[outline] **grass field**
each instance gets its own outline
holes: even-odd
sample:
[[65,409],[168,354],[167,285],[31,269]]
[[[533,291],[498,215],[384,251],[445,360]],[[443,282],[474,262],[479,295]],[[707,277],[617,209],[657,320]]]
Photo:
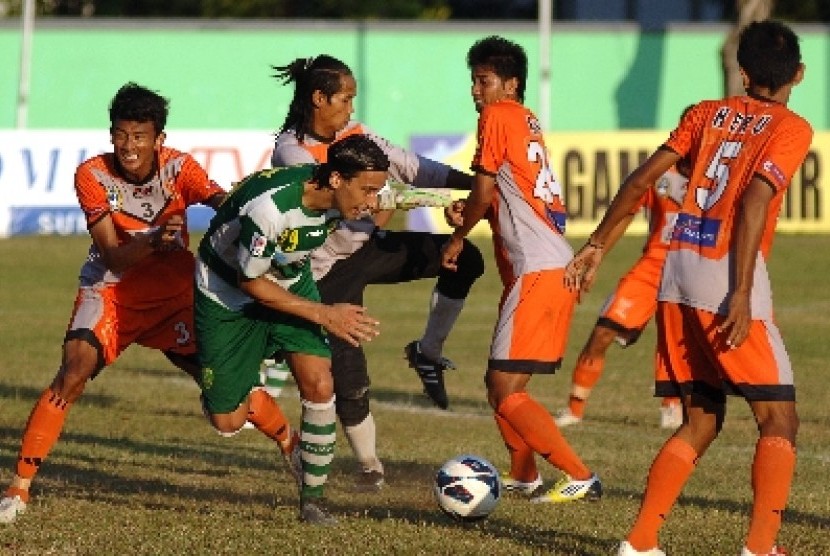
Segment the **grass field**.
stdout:
[[[388,486],[378,494],[355,494],[349,489],[355,464],[345,441],[339,442],[328,491],[332,509],[342,516],[339,526],[325,530],[306,527],[296,521],[296,491],[273,446],[255,431],[244,431],[230,440],[217,436],[201,415],[196,385],[156,353],[133,347],[92,383],[70,413],[62,437],[34,483],[29,511],[14,525],[0,527],[0,554],[30,555],[121,554],[309,554],[503,554],[612,555],[634,518],[648,465],[668,434],[657,427],[658,402],[650,396],[654,331],[651,325],[636,346],[626,350],[611,347],[606,373],[591,398],[585,423],[564,432],[587,463],[601,475],[607,493],[601,502],[539,507],[517,498],[504,498],[490,518],[476,525],[455,524],[438,511],[430,491],[433,472],[449,457],[465,452],[481,454],[503,469],[509,463],[485,400],[482,373],[500,289],[487,242],[480,242],[488,261],[487,273],[474,289],[445,351],[460,368],[446,375],[452,410],[434,410],[420,391],[420,384],[402,359],[402,346],[421,334],[431,282],[370,288],[366,304],[382,322],[382,335],[368,346],[380,451],[386,465]],[[798,467],[780,541],[798,556],[830,555],[830,387],[828,383],[830,339],[830,238],[823,236],[780,236],[771,261],[778,317],[796,370],[801,421]],[[21,431],[32,404],[53,375],[59,362],[61,338],[75,292],[77,271],[88,244],[87,238],[24,237],[0,241],[0,485],[12,476]],[[737,555],[742,544],[751,496],[749,470],[756,434],[755,424],[743,402],[732,399],[723,433],[700,464],[662,531],[661,542],[670,555]],[[594,321],[600,304],[619,276],[636,259],[641,239],[625,239],[605,264],[599,285],[577,310],[564,369],[557,375],[532,380],[531,392],[553,411],[565,403],[573,361]],[[296,422],[300,411],[295,390],[281,398],[287,414]],[[545,480],[556,478],[551,467],[540,461]]]

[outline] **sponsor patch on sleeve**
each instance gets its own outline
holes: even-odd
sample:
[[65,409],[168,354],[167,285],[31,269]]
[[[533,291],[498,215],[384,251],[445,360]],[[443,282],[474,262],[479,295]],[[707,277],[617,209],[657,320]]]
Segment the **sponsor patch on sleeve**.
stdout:
[[762,163],[762,168],[764,172],[765,172],[776,181],[777,185],[782,186],[786,185],[787,181],[785,176],[782,170],[773,162],[769,160],[767,160]]
[[267,244],[267,238],[259,233],[258,232],[254,232],[251,239],[249,250],[252,256],[257,257],[261,257],[264,255]]

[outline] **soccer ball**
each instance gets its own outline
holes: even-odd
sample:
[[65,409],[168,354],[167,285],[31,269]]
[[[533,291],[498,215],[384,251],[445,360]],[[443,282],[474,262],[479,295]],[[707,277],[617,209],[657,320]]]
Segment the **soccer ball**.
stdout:
[[486,518],[495,508],[501,496],[502,486],[498,472],[495,467],[483,458],[473,455],[460,455],[445,462],[436,474],[434,481],[434,495],[441,510],[452,518],[461,521],[474,521]]

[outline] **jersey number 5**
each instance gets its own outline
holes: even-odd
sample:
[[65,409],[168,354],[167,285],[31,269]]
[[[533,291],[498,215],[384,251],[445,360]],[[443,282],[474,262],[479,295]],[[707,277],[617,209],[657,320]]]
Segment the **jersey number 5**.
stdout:
[[550,168],[546,151],[542,145],[536,141],[531,141],[528,146],[528,161],[539,165],[539,169],[536,178],[533,192],[535,197],[541,199],[546,203],[551,203],[557,196],[561,197],[561,185],[555,177]]
[[710,209],[721,197],[727,185],[729,177],[729,165],[730,160],[736,158],[740,152],[742,147],[742,143],[737,141],[724,141],[720,145],[717,151],[710,162],[705,173],[706,177],[715,181],[714,187],[708,188],[698,187],[695,192],[695,196],[698,207],[705,211]]

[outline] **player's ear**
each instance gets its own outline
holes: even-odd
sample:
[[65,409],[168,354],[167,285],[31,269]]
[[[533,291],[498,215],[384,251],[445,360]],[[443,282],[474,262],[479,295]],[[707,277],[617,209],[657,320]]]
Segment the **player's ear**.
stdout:
[[328,101],[328,99],[324,92],[316,88],[312,93],[311,98],[312,104],[314,108],[318,108]]
[[750,81],[749,77],[742,67],[741,69],[740,67],[740,74],[741,76],[743,89],[748,92],[750,85]]
[[336,170],[331,172],[329,176],[328,185],[332,190],[336,190],[342,185],[343,181],[343,176]]
[[792,82],[794,86],[799,84],[803,80],[806,69],[805,63],[800,63]]
[[158,134],[155,140],[154,146],[155,150],[160,150],[163,145],[165,140],[166,140],[166,134],[163,130],[162,132]]
[[517,98],[518,96],[518,78],[512,77],[504,81],[504,86],[505,92],[512,97]]

